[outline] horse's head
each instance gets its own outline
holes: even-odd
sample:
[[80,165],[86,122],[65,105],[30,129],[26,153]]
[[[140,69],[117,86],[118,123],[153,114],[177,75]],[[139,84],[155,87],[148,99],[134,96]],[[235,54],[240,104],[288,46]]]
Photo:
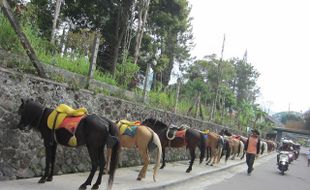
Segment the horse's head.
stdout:
[[41,113],[42,111],[42,106],[34,101],[29,99],[25,100],[21,99],[22,102],[18,110],[18,114],[21,116],[20,121],[18,125],[18,128],[21,130],[30,130],[31,128],[32,127],[36,125],[39,118],[36,117],[38,117],[38,113]]
[[142,123],[142,125],[148,126],[149,127],[154,130],[164,130],[168,129],[168,125],[167,125],[161,121],[157,119],[151,118],[147,118],[149,119],[145,119]]

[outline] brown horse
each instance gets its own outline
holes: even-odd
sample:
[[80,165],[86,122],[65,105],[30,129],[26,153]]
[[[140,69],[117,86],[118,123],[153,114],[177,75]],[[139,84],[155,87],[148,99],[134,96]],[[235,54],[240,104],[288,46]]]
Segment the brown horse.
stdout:
[[[117,126],[118,136],[120,140],[121,147],[126,148],[130,148],[137,147],[138,150],[144,162],[144,164],[138,175],[137,180],[140,180],[145,177],[148,165],[149,165],[150,161],[149,153],[153,150],[155,145],[157,147],[157,151],[156,162],[154,168],[153,176],[153,180],[156,181],[156,175],[160,164],[160,160],[162,152],[162,148],[160,140],[157,134],[150,128],[139,123],[137,123],[134,125],[128,125],[129,131],[135,130],[136,131],[131,134],[126,134],[125,131],[122,135],[121,129],[122,125],[129,122],[126,120],[121,120],[116,122]],[[108,159],[107,164],[109,164],[110,160],[110,157],[108,156]],[[108,149],[108,155],[110,154],[110,152]],[[106,168],[108,168],[108,165],[107,166]]]
[[231,159],[234,160],[237,155],[237,158],[242,151],[243,154],[244,150],[244,143],[240,140],[238,139],[236,135],[232,135],[227,129],[222,129],[224,130],[221,130],[219,134],[222,135],[224,135],[224,137],[228,142],[231,149],[231,153],[232,155]]
[[150,118],[149,118],[142,122],[142,124],[148,126],[154,130],[158,135],[160,139],[162,147],[162,160],[163,160],[161,168],[162,170],[165,166],[165,148],[168,147],[178,148],[186,146],[189,149],[191,158],[189,168],[185,171],[188,173],[192,170],[192,166],[196,157],[195,150],[198,145],[199,148],[201,153],[200,156],[200,163],[203,161],[205,149],[204,137],[202,133],[197,130],[193,129],[188,129],[185,131],[181,130],[180,132],[185,132],[184,137],[170,136],[169,138],[169,131],[174,129],[171,129],[164,123],[156,119]]
[[[207,166],[211,162],[212,162],[211,165],[212,167],[215,163],[218,164],[220,160],[220,158],[224,144],[224,140],[221,136],[214,132],[209,132],[204,135],[205,139],[205,144],[207,151],[207,155],[206,161]],[[226,152],[229,153],[229,151]],[[213,163],[212,160],[212,158],[213,159]]]
[[266,140],[265,142],[267,143],[267,152],[270,153],[270,152],[275,150],[277,145],[274,141],[270,140]]

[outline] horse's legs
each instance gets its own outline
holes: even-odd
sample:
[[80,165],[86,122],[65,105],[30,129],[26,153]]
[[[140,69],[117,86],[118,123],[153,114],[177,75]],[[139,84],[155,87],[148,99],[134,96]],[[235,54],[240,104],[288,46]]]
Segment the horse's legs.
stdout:
[[193,148],[189,147],[191,148],[189,148],[191,157],[190,164],[187,170],[185,171],[188,173],[192,170],[192,166],[194,162],[196,156],[195,153],[195,147]]
[[100,148],[99,149],[99,153],[98,151],[99,159],[99,172],[98,177],[96,182],[92,187],[93,190],[98,189],[99,189],[100,184],[101,184],[103,172],[104,172],[105,161],[104,156],[104,147]]
[[232,150],[232,149],[230,145],[227,145],[226,149],[227,147],[225,158],[225,163],[227,163],[227,161],[229,158],[231,154]]
[[161,169],[163,169],[165,166],[165,146],[162,146],[162,164],[160,168]]
[[54,167],[56,155],[57,145],[58,144],[54,143],[51,148],[51,169],[50,173],[47,178],[46,181],[52,181],[53,179]]
[[144,148],[146,149],[140,148],[139,151],[141,156],[143,160],[144,164],[142,168],[139,173],[137,180],[142,180],[140,179],[145,178],[146,173],[148,165],[149,165],[150,161],[150,159],[148,153],[147,147]]
[[243,151],[242,157],[240,159],[242,160],[243,159],[245,155],[245,151]]
[[211,153],[213,160],[211,164],[212,167],[215,163],[216,157],[216,150],[218,149],[212,148],[211,151]]
[[99,155],[98,154],[97,148],[91,147],[88,145],[87,144],[87,148],[90,156],[91,162],[92,167],[89,175],[87,179],[79,188],[79,190],[86,190],[87,185],[91,185],[91,182],[93,178],[95,173],[98,166]]
[[51,146],[47,143],[43,143],[45,144],[45,156],[46,154],[45,163],[45,171],[43,176],[42,176],[38,182],[39,183],[45,183],[46,179],[49,174],[49,169],[51,161],[51,154],[52,150]]
[[209,164],[211,161],[212,157],[211,152],[211,148],[209,147],[207,147],[207,152],[206,165],[210,165]]
[[223,147],[219,147],[217,153],[216,154],[217,160],[217,164],[219,164],[220,160],[220,155],[221,157]]
[[107,149],[107,153],[106,157],[107,159],[105,163],[105,165],[104,174],[108,174],[109,169],[111,160],[112,149],[108,148]]

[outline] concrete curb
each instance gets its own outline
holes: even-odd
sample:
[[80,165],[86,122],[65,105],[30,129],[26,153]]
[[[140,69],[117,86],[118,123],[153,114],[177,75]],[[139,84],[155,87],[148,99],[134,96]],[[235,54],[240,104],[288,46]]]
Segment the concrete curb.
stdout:
[[[218,172],[232,168],[246,163],[245,159],[244,161],[240,161],[239,163],[231,164],[231,165],[218,168],[212,170],[197,174],[198,175],[191,176],[185,179],[177,180],[161,185],[151,187],[135,188],[129,190],[151,190],[166,189],[170,189],[173,187],[182,186],[192,180],[204,177],[209,174]],[[273,154],[274,153],[271,153],[267,155],[262,155],[258,158],[261,158],[269,156]]]

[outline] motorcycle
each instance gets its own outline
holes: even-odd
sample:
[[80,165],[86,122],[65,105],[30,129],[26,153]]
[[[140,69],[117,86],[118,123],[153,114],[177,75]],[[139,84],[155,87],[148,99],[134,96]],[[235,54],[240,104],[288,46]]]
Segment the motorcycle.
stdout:
[[277,154],[278,162],[278,169],[279,169],[281,174],[284,175],[284,172],[288,170],[289,160],[289,152],[285,151],[280,151],[278,155]]
[[290,165],[292,161],[293,162],[295,158],[295,156],[294,152],[290,151],[287,152],[289,160],[290,161],[288,161]]

